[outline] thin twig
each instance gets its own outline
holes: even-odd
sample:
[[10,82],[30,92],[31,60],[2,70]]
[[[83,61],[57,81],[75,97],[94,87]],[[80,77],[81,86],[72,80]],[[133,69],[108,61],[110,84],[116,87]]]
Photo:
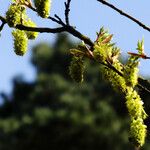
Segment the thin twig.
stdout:
[[65,20],[67,25],[69,25],[69,18],[70,6],[71,0],[66,0],[68,1],[64,3],[65,5]]
[[103,0],[96,0],[99,2],[111,8],[119,13],[124,16],[131,20],[137,24],[144,29],[150,32],[150,27],[147,26],[143,23],[137,19],[131,16],[120,9],[115,6],[111,4],[107,1]]
[[62,23],[58,20],[53,17],[50,16],[47,18],[54,22],[60,25],[62,25]]
[[62,26],[65,26],[65,24],[60,17],[56,14],[54,15],[56,19],[57,17],[57,19]]
[[0,19],[2,23],[0,27],[0,32],[1,32],[5,24],[7,23],[5,18],[1,16],[0,15]]

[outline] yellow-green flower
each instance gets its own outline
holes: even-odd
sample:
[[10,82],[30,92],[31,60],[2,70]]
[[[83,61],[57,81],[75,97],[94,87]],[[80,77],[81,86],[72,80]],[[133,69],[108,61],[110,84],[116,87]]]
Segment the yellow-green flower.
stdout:
[[38,15],[42,17],[42,18],[46,18],[50,15],[51,1],[52,0],[34,0],[34,2]]
[[16,29],[17,30],[13,30],[12,33],[12,34],[14,38],[14,50],[16,54],[22,56],[26,53],[28,44],[28,39],[26,33],[23,31]]
[[21,24],[21,21],[26,14],[25,8],[19,5],[14,4],[10,5],[10,6],[7,12],[6,13],[6,18],[7,22],[10,27],[14,27],[18,24]]

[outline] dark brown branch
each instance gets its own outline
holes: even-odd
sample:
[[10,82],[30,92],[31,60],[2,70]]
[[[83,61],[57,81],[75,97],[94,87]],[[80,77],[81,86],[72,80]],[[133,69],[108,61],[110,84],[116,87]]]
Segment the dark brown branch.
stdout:
[[[17,25],[16,28],[21,30],[32,31],[43,33],[43,32],[50,33],[54,33],[67,32],[74,36],[83,41],[87,44],[92,47],[94,46],[94,43],[87,37],[82,34],[78,31],[74,29],[74,28],[70,26],[66,26],[58,28],[41,28],[29,27],[22,25]],[[139,84],[138,82],[138,87],[142,90],[146,91],[146,92],[150,93],[150,87],[149,90],[146,86],[145,88],[145,83],[150,86],[150,83],[148,81],[141,78],[138,78]],[[99,62],[101,64],[106,66],[114,71],[119,75],[123,77],[123,74],[119,71],[112,65],[108,63],[106,64]]]
[[58,20],[53,17],[50,16],[47,18],[54,22],[61,25],[63,24]]
[[65,5],[65,20],[67,25],[69,25],[69,18],[70,6],[71,0],[66,0],[68,1],[64,3]]
[[16,28],[20,30],[31,31],[43,33],[45,32],[48,33],[58,33],[66,31],[66,28],[65,27],[53,28],[45,28],[31,27],[26,26],[19,24],[21,25],[16,25]]
[[54,17],[57,18],[57,19],[60,25],[61,24],[63,26],[65,26],[65,24],[60,17],[56,14],[55,13]]
[[[88,45],[91,47],[91,51],[93,49],[94,43],[90,40],[91,39],[82,34],[73,27],[69,25],[65,25],[59,17],[55,15],[55,16],[57,19],[50,17],[48,18],[51,19],[53,21],[58,23],[62,25],[62,27],[56,28],[46,28],[30,27],[26,26],[19,24],[21,25],[16,25],[15,29],[16,28],[22,30],[38,32],[43,33],[43,32],[50,33],[56,33],[67,32],[74,36],[83,41]],[[143,84],[143,81],[145,81],[149,86],[150,84],[149,82],[144,80],[145,79],[140,78],[139,81],[138,87],[141,89],[150,93],[150,90],[146,88]],[[124,75],[120,72],[114,67],[110,64],[104,64],[100,62],[99,63],[103,65],[104,65],[113,70],[121,76],[122,76]],[[1,16],[0,15],[0,19],[4,24],[7,23],[5,18]],[[35,11],[34,8],[33,10]]]
[[4,17],[0,16],[0,19],[2,23],[0,27],[0,32],[1,32],[5,24],[7,23]]
[[[87,37],[79,32],[80,31],[75,30],[75,28],[69,25],[65,25],[68,23],[65,24],[58,15],[55,14],[55,18],[54,18],[50,16],[49,15],[48,19],[52,20],[52,21],[57,23],[61,25],[65,31],[76,37],[81,40],[83,41],[90,46],[93,47],[94,44],[93,43],[90,39],[90,38]],[[69,9],[71,0],[68,0],[67,4],[65,5],[67,5],[67,9],[68,9]],[[41,30],[36,32],[38,32],[43,31],[41,32],[45,32],[47,31],[43,28],[44,29],[38,29]],[[31,9],[36,12],[36,9],[33,7],[28,7]],[[24,28],[29,29],[29,28],[30,27],[25,27],[24,25]],[[33,28],[30,28],[31,30],[29,31],[32,31]],[[67,12],[69,16],[69,12],[68,10],[67,10],[68,12]],[[48,27],[47,29],[50,31]],[[21,28],[23,27],[21,26],[20,26]],[[58,33],[57,30],[56,33]],[[60,31],[63,32],[64,32],[64,31]],[[51,31],[50,33],[52,33]]]
[[111,4],[107,1],[103,0],[96,0],[105,5],[106,5],[119,13],[124,16],[131,20],[137,24],[144,29],[150,32],[150,28],[143,23],[137,19],[131,16],[120,9],[119,9],[115,6]]
[[7,23],[5,18],[1,16],[0,15],[0,19],[3,23]]
[[66,31],[72,35],[83,41],[88,45],[92,47],[94,46],[94,43],[90,40],[91,39],[87,37],[75,29],[74,27],[70,26],[66,26]]
[[1,26],[0,27],[0,32],[1,32],[3,28],[6,23],[2,22]]

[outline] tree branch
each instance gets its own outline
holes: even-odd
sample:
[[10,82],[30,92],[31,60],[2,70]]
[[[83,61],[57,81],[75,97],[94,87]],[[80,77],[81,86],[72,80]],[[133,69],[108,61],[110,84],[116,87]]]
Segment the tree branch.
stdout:
[[20,30],[30,31],[43,33],[47,32],[45,33],[58,33],[66,31],[65,27],[53,28],[49,28],[35,27],[30,27],[19,24],[20,25],[16,25],[16,28]]
[[5,24],[7,23],[4,17],[0,16],[0,19],[2,23],[0,27],[0,32],[1,32]]
[[[45,32],[48,33],[56,33],[67,32],[74,36],[83,41],[87,44],[92,47],[94,46],[94,43],[87,37],[80,33],[80,32],[76,30],[71,26],[67,26],[56,28],[43,28],[29,27],[22,25],[17,25],[16,28],[22,30],[31,31],[43,33]],[[146,84],[150,86],[150,84],[149,81],[146,80],[139,77],[138,79],[138,83],[139,82],[137,86],[142,90],[146,91],[146,92],[150,93],[150,88],[144,87],[146,86],[143,84]],[[123,77],[123,74],[117,70],[114,66],[109,63],[105,64],[104,63],[98,62],[99,63],[106,66],[111,69],[119,75]]]
[[7,23],[5,18],[1,16],[0,15],[0,19],[3,23]]
[[65,28],[66,26],[66,31],[72,35],[83,41],[88,45],[92,47],[94,46],[94,43],[89,39],[91,38],[89,38],[78,31],[73,27],[71,26],[67,26],[66,24]]
[[[89,45],[92,52],[94,44],[90,39],[90,38],[87,37],[78,31],[73,27],[69,25],[67,25],[63,22],[59,16],[55,15],[56,19],[52,17],[48,17],[48,19],[50,19],[55,22],[61,25],[63,27],[53,28],[47,28],[35,27],[31,27],[25,26],[21,24],[16,25],[15,29],[16,28],[22,30],[38,32],[42,33],[46,32],[47,33],[56,33],[67,32],[74,36],[83,41],[88,45]],[[144,86],[143,82],[147,83],[149,86],[150,84],[147,80],[145,81],[144,79],[140,78],[139,79],[138,87],[143,90],[150,93],[150,90],[148,89]],[[100,62],[99,63],[103,65],[104,65],[113,70],[121,76],[122,76],[124,75],[115,68],[115,67],[110,64],[104,64]],[[1,25],[3,29],[4,24],[8,23],[7,22],[5,18],[1,16],[0,15],[0,20],[2,21],[2,25]],[[36,11],[36,9],[34,8],[30,8],[34,11]]]
[[60,17],[56,14],[54,15],[55,17],[58,21],[60,25],[65,26],[65,24]]
[[96,0],[99,2],[111,8],[119,13],[124,16],[131,20],[137,24],[144,29],[150,32],[150,27],[147,26],[143,23],[137,19],[126,13],[120,9],[115,6],[104,0]]
[[0,27],[0,32],[1,32],[5,24],[3,21]]

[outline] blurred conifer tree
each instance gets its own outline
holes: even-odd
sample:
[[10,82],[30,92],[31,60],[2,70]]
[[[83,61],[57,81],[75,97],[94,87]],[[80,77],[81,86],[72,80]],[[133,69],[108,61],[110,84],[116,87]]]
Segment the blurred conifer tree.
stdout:
[[[26,82],[20,77],[16,77],[13,81],[13,91],[10,97],[4,93],[0,93],[4,100],[3,104],[0,108],[0,149],[3,150],[51,150],[98,150],[102,149],[109,150],[122,150],[133,149],[133,148],[128,141],[128,127],[129,129],[128,119],[125,106],[125,101],[121,95],[115,93],[110,86],[103,79],[99,71],[99,66],[93,62],[86,61],[89,67],[85,74],[85,80],[82,85],[74,83],[70,78],[68,74],[68,66],[70,62],[70,58],[66,50],[75,47],[75,43],[72,42],[66,34],[59,34],[57,37],[55,42],[52,46],[46,43],[41,43],[33,47],[31,61],[37,72],[37,75],[35,81],[31,83]],[[147,98],[146,105],[150,105],[148,101],[149,95],[142,95]],[[148,145],[144,145],[145,150],[148,150]]]

